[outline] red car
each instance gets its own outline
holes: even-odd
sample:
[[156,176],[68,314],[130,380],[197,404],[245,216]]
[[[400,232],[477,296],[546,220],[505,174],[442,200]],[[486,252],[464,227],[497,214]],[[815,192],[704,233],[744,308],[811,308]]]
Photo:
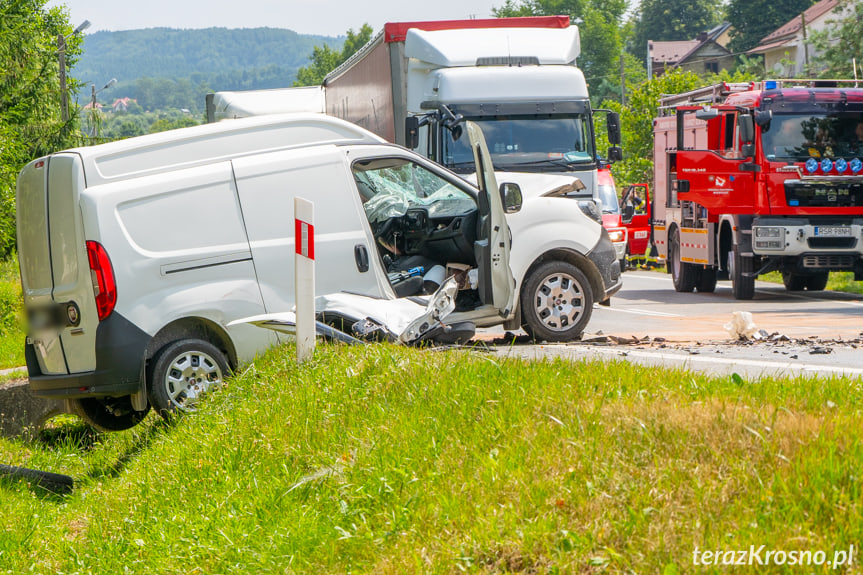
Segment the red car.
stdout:
[[609,169],[599,169],[598,174],[598,197],[602,205],[602,224],[607,231],[614,247],[617,258],[620,262],[620,270],[624,271],[626,267],[627,231],[623,224],[621,210],[613,177]]

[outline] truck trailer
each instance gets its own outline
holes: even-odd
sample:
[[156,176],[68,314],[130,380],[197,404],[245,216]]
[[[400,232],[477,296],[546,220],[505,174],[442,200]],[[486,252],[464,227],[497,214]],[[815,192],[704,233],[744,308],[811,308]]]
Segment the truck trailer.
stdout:
[[730,278],[735,299],[752,299],[756,276],[772,271],[780,271],[787,291],[824,290],[830,271],[853,271],[856,282],[863,280],[863,90],[853,81],[790,80],[747,83],[722,83],[661,99],[659,116],[654,120],[654,240],[661,259],[666,259],[677,292],[714,292],[718,279]]
[[[323,80],[327,113],[360,125],[392,142],[411,148],[460,174],[473,171],[469,147],[460,137],[460,129],[449,129],[461,118],[476,122],[483,131],[497,172],[560,173],[578,177],[585,185],[583,196],[597,199],[597,170],[600,160],[595,146],[594,117],[583,72],[575,65],[581,49],[578,26],[570,25],[569,16],[534,17],[387,23],[381,33]],[[617,116],[610,113],[613,134],[617,134]],[[615,160],[621,151],[616,147],[608,153]],[[615,145],[620,139],[610,138]]]

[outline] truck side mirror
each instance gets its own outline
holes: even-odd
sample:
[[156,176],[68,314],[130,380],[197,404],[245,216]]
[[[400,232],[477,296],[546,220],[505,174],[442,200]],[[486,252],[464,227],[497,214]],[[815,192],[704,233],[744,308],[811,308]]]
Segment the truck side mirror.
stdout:
[[772,110],[756,110],[754,117],[755,123],[759,126],[764,127],[770,124],[773,115]]
[[418,132],[420,124],[418,116],[409,116],[405,118],[405,147],[409,149],[414,149],[418,147],[419,143],[419,136]]
[[625,223],[629,223],[631,222],[635,212],[635,207],[631,204],[626,204],[624,207],[623,216],[622,218]]
[[618,146],[621,142],[621,136],[620,117],[618,113],[616,112],[609,111],[606,116],[607,137],[609,142],[612,146]]
[[741,153],[744,158],[751,158],[754,154],[754,144],[745,144],[741,146]]
[[622,161],[623,159],[622,150],[620,146],[615,145],[608,148],[607,155],[608,162],[612,163]]
[[754,126],[753,117],[749,114],[740,114],[738,117],[738,125],[740,141],[744,143],[748,143],[754,141]]
[[512,183],[502,183],[500,186],[500,193],[505,213],[509,214],[516,213],[521,210],[523,199],[522,193],[518,184]]

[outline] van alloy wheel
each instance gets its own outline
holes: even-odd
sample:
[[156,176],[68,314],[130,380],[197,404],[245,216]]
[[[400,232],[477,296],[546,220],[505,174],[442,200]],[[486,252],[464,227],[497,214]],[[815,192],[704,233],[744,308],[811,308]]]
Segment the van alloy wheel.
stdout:
[[192,411],[205,395],[222,387],[229,370],[224,354],[217,348],[208,342],[201,340],[189,339],[176,342],[165,347],[158,355],[148,378],[148,390],[151,403],[163,417],[179,411]]
[[537,340],[556,341],[570,341],[580,337],[592,314],[593,298],[590,284],[583,272],[573,265],[562,261],[551,261],[541,265],[530,274],[523,287],[521,304],[525,330]]

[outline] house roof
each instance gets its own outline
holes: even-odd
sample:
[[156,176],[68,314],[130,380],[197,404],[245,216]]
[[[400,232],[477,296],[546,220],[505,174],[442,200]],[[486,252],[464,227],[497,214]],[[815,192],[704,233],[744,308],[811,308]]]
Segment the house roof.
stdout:
[[767,52],[774,49],[781,47],[792,42],[793,38],[787,38],[760,45],[747,51],[746,54],[757,54]]
[[653,62],[662,62],[670,64],[678,62],[703,43],[697,40],[691,40],[689,41],[655,41],[651,43],[652,49],[649,53]]
[[751,51],[762,49],[763,45],[769,44],[787,36],[793,36],[801,29],[803,25],[801,16],[805,17],[805,21],[807,25],[834,9],[840,0],[821,0],[811,6],[800,15],[797,16],[765,37],[761,41],[761,45]]

